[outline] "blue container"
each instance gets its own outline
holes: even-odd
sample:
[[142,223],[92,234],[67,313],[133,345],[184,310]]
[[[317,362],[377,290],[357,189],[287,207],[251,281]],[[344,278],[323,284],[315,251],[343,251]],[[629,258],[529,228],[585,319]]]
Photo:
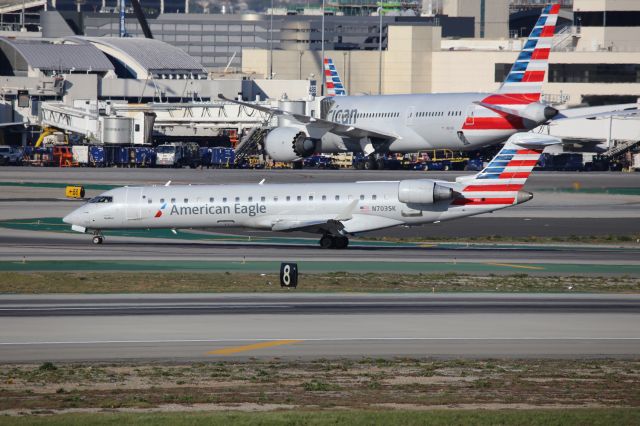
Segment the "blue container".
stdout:
[[217,167],[230,167],[234,164],[235,156],[235,152],[232,148],[222,147],[213,147],[215,148],[210,148],[211,152],[211,165]]
[[135,165],[137,166],[148,167],[152,166],[155,162],[155,152],[153,148],[147,147],[137,147],[131,148],[134,152],[135,158]]
[[101,146],[89,146],[89,161],[90,165],[97,167],[104,167],[106,164],[105,149]]

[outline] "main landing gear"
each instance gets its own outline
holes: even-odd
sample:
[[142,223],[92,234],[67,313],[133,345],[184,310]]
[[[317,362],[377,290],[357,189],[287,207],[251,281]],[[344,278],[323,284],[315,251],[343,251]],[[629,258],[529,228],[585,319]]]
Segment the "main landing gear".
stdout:
[[102,244],[104,240],[104,237],[100,231],[95,231],[92,239],[92,243],[96,245]]
[[325,234],[320,240],[319,244],[322,249],[346,249],[349,243],[349,239],[344,236],[337,236],[329,234]]

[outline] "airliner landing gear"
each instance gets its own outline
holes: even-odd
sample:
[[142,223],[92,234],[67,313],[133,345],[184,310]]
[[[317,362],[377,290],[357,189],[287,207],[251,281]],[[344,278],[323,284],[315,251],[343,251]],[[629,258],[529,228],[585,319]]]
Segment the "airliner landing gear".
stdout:
[[347,237],[343,236],[337,236],[326,234],[320,239],[319,243],[321,248],[326,249],[344,249],[348,247],[349,241]]
[[104,240],[104,236],[98,231],[96,231],[92,239],[92,243],[96,245],[102,244]]

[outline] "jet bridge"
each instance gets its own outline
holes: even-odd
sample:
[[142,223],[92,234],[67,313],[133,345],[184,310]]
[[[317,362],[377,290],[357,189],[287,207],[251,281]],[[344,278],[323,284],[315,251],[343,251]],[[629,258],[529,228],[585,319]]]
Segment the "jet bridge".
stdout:
[[152,143],[152,134],[156,136],[191,138],[220,136],[224,130],[235,129],[240,133],[259,127],[269,127],[275,124],[271,115],[240,105],[220,101],[210,102],[129,104],[122,102],[76,100],[72,106],[59,102],[43,102],[41,106],[41,125],[82,135],[88,142],[102,144],[123,144],[144,145]]

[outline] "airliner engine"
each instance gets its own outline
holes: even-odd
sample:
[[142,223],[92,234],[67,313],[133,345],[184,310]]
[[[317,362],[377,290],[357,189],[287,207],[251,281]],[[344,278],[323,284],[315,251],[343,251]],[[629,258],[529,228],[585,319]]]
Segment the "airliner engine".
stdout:
[[526,106],[520,113],[523,118],[531,120],[537,123],[543,123],[557,115],[559,111],[556,109],[543,103],[538,102],[534,102]]
[[311,139],[300,129],[292,127],[277,127],[270,131],[267,135],[264,142],[264,147],[266,152],[273,160],[286,162],[293,161],[297,161],[301,159],[312,155],[315,151],[316,147],[316,143]]
[[454,198],[455,194],[452,188],[440,185],[433,180],[423,179],[418,180],[404,180],[399,182],[398,189],[398,198],[400,202],[411,204],[433,204],[434,202],[450,200]]

